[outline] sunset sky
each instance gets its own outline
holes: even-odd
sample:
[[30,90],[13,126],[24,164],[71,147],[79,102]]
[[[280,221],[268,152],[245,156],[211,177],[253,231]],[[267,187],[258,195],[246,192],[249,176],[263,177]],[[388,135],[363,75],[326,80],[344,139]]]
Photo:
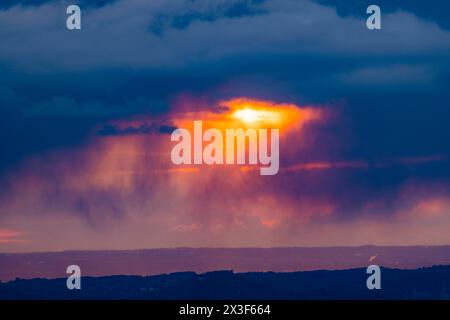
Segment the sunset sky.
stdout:
[[[297,246],[450,244],[450,18],[450,3],[416,0],[339,1],[325,0],[97,0],[93,1],[1,0],[0,13],[0,252],[178,247],[258,247]],[[172,130],[191,127],[194,120],[202,120],[206,126],[220,129],[268,126],[280,129],[280,171],[274,176],[263,176],[252,166],[228,165],[175,166],[170,159]],[[82,31],[68,31],[65,24],[67,4],[78,3],[82,11]],[[366,29],[367,5],[377,3],[382,9],[382,30]]]

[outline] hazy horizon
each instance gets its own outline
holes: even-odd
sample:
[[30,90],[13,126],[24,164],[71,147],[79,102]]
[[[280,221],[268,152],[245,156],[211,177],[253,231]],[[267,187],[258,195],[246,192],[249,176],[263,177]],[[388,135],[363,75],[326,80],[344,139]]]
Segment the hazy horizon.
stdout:
[[434,244],[430,245],[424,244],[398,245],[388,245],[366,244],[361,245],[346,245],[324,246],[285,246],[263,247],[250,246],[236,247],[222,247],[202,246],[192,247],[188,246],[170,247],[156,247],[120,249],[108,248],[100,248],[96,249],[91,248],[87,249],[69,249],[65,250],[43,251],[0,251],[0,254],[7,254],[48,253],[80,252],[85,251],[131,251],[154,250],[188,249],[318,249],[327,249],[350,248],[376,247],[379,248],[412,248],[416,247],[420,248],[431,247],[450,247],[450,244]]

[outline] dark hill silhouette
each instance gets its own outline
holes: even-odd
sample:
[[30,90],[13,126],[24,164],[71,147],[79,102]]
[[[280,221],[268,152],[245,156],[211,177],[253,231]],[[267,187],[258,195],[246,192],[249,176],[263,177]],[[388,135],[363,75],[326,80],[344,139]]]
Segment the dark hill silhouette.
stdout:
[[0,299],[286,299],[290,300],[295,299],[449,299],[450,287],[450,266],[437,266],[412,270],[388,269],[382,268],[381,280],[382,290],[368,290],[366,286],[366,280],[368,276],[364,268],[330,271],[311,271],[287,273],[266,272],[262,273],[235,273],[231,271],[220,271],[197,274],[193,272],[185,272],[152,276],[122,276],[82,277],[81,290],[67,290],[65,278],[53,279],[32,279],[28,280],[18,279],[5,283],[0,283]]

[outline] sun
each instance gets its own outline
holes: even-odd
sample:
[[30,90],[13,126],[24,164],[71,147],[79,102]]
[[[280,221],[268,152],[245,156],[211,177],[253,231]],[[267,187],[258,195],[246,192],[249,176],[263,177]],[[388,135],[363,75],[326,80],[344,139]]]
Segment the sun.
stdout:
[[249,108],[245,108],[245,109],[238,110],[234,112],[234,117],[247,123],[253,123],[259,120],[260,116],[259,112],[255,110]]
[[253,109],[249,107],[237,110],[233,113],[233,117],[248,124],[254,124],[260,122],[272,122],[272,123],[280,121],[280,115],[276,111],[262,110]]

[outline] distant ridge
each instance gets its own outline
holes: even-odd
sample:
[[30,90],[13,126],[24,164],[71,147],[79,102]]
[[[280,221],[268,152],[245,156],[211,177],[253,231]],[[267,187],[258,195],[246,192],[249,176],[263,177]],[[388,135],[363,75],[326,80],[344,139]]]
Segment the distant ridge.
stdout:
[[231,271],[221,271],[198,274],[191,272],[176,273],[145,277],[141,276],[124,276],[86,277],[82,278],[81,290],[67,290],[66,285],[66,279],[41,279],[23,280],[19,279],[6,283],[0,283],[0,300],[31,299],[182,299],[207,299],[211,300],[224,299],[286,299],[291,300],[322,299],[450,299],[450,266],[438,266],[414,270],[381,269],[382,290],[368,290],[366,286],[367,275],[365,268],[331,271],[315,271],[288,273],[276,273],[272,272],[258,273],[235,273]]

